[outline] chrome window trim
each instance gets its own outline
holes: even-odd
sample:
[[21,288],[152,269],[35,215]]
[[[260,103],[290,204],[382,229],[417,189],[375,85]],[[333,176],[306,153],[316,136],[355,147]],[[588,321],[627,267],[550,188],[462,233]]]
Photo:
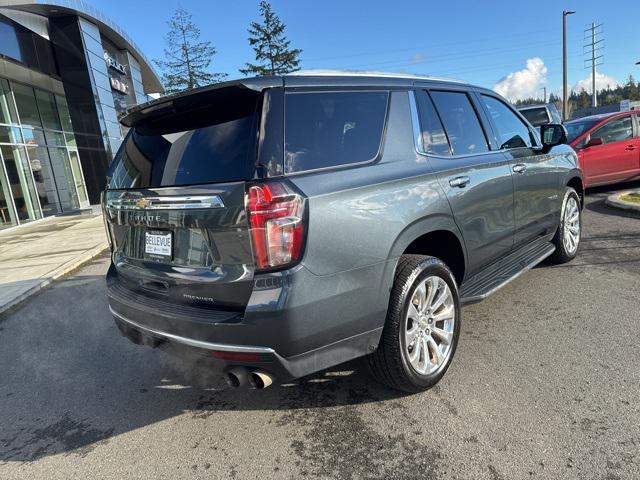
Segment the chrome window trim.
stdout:
[[249,353],[276,354],[272,348],[266,347],[238,345],[214,343],[198,340],[191,339],[177,335],[157,330],[143,326],[129,319],[118,313],[109,305],[109,309],[113,316],[136,329],[155,336],[163,338],[192,347],[201,348],[209,350],[234,352]]
[[115,199],[109,199],[106,206],[111,209],[118,210],[181,210],[219,208],[224,208],[224,202],[218,195],[208,196],[167,196],[147,197],[143,196]]
[[415,90],[408,91],[412,125],[413,132],[414,146],[416,152],[422,155],[427,155],[422,142],[422,138],[420,124],[415,95],[416,95]]

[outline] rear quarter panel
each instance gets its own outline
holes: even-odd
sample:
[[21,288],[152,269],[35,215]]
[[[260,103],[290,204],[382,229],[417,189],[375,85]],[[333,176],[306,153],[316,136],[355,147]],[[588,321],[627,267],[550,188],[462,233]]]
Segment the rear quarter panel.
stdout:
[[[341,295],[325,304],[327,321],[349,322],[339,313],[352,310],[354,302],[362,312],[369,311],[370,328],[382,327],[384,321],[397,260],[409,243],[419,236],[430,231],[446,229],[458,234],[449,205],[426,158],[418,155],[414,148],[410,109],[407,91],[392,93],[388,120],[379,158],[368,165],[293,175],[288,178],[309,198],[309,228],[302,266],[315,276],[329,277],[349,295]],[[360,323],[353,331],[364,328]]]

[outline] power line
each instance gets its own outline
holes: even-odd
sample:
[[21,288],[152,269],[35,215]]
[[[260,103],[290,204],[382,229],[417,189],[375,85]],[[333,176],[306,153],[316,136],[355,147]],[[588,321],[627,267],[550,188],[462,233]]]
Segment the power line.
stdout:
[[[446,47],[454,45],[467,45],[469,41],[459,41],[455,42],[449,42],[438,44],[424,45],[392,50],[369,52],[363,52],[351,54],[327,57],[304,59],[305,63],[336,60],[348,58],[353,58],[367,56],[372,56],[389,54],[407,52],[414,52],[427,49],[431,50],[435,48]],[[475,44],[490,40],[504,39],[504,34],[500,35],[483,37],[478,37],[473,40]],[[536,30],[527,32],[520,31],[519,33],[525,36],[543,33],[547,33],[553,31],[554,29],[547,28],[549,29]]]

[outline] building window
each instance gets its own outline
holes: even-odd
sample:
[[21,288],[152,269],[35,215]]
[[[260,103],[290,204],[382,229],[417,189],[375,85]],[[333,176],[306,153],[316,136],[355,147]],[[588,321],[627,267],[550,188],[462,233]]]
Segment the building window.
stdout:
[[13,91],[21,124],[27,126],[33,126],[42,127],[33,88],[23,85],[11,82],[11,87]]
[[13,97],[10,90],[8,81],[0,78],[0,123],[7,124],[17,124],[18,122]]
[[65,97],[0,78],[0,229],[89,205],[86,189],[67,103]]
[[41,218],[40,208],[37,202],[37,196],[31,170],[23,147],[4,145],[0,147],[0,155],[4,163],[7,178],[13,198],[17,216],[20,222],[28,222]]
[[62,130],[62,126],[58,114],[53,94],[36,89],[35,91],[36,95],[37,103],[43,125],[45,129]]

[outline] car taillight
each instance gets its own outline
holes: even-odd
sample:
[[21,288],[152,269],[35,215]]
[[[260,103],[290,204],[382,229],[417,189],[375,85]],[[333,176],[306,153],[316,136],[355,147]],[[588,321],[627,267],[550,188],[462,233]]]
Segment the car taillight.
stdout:
[[282,267],[297,262],[301,257],[304,238],[304,215],[305,199],[282,183],[273,183],[255,184],[249,185],[247,192],[247,209],[256,266],[260,270]]

